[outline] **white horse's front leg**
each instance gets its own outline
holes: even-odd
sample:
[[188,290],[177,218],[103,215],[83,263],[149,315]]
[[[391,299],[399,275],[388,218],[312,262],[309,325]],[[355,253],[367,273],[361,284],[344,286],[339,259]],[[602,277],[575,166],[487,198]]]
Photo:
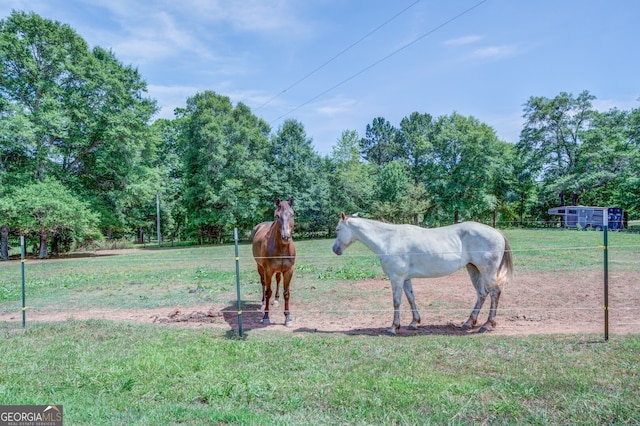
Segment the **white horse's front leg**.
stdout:
[[415,301],[415,297],[413,291],[411,280],[404,280],[404,291],[409,303],[412,310],[413,319],[409,326],[409,329],[414,330],[418,329],[418,325],[421,321],[420,315],[419,315]]
[[403,280],[392,280],[393,305],[394,307],[394,319],[391,327],[388,332],[391,334],[395,335],[397,331],[400,327],[400,307],[402,299],[403,284]]

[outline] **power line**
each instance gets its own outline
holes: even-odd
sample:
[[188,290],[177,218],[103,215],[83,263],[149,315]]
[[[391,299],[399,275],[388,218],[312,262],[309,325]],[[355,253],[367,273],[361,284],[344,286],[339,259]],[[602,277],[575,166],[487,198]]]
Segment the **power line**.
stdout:
[[269,99],[254,110],[257,111],[278,97],[299,84],[326,66],[345,53],[389,23],[421,1],[417,0],[374,29],[369,32],[334,56],[294,83]]
[[317,95],[278,117],[269,123],[271,125],[286,116],[305,106],[340,86],[350,81],[372,68],[393,56],[421,40],[437,31],[471,11],[487,1],[488,0],[482,0],[474,5],[418,37],[364,68],[349,77],[330,87]]

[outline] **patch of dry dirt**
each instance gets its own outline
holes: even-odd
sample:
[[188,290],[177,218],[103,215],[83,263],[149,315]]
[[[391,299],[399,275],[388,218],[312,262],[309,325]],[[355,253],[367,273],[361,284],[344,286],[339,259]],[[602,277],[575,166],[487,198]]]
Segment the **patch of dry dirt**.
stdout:
[[[603,273],[594,272],[576,273],[521,274],[502,292],[497,319],[498,325],[493,333],[503,335],[524,335],[561,333],[568,334],[604,333],[603,290]],[[332,297],[334,305],[330,306],[323,300],[301,300],[296,297],[294,277],[291,302],[291,310],[294,322],[293,327],[284,327],[283,303],[276,307],[271,307],[271,325],[263,325],[259,302],[244,304],[242,312],[243,330],[265,329],[294,332],[382,335],[389,329],[393,318],[390,282],[386,280],[370,280],[343,284],[349,287],[348,297]],[[418,330],[408,330],[407,325],[412,321],[406,298],[402,306],[402,327],[398,334],[406,336],[435,334],[462,335],[478,331],[463,331],[458,327],[468,316],[475,301],[475,292],[465,271],[460,271],[447,277],[432,279],[414,279],[413,284],[417,304],[422,320]],[[159,326],[198,327],[233,330],[238,329],[238,313],[235,305],[208,304],[195,306],[175,306],[147,309],[30,310],[27,314],[28,321],[55,321],[99,319],[155,324]],[[636,273],[613,274],[609,281],[609,334],[640,333],[640,281]],[[0,314],[0,321],[21,321],[20,313]],[[488,298],[479,318],[479,325],[487,319],[489,303]]]

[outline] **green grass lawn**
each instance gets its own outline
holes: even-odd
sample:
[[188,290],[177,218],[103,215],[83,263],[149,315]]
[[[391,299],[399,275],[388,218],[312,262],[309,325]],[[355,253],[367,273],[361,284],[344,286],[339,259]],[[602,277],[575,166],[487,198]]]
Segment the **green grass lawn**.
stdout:
[[[264,329],[251,330],[240,340],[235,332],[205,327],[187,328],[92,320],[51,323],[28,323],[24,331],[18,321],[0,323],[0,404],[64,404],[65,425],[254,424],[545,424],[638,424],[640,409],[640,334],[611,336],[606,344],[599,335],[559,335],[515,337],[493,335],[388,337],[331,333],[285,333]],[[29,306],[49,309],[56,306],[151,307],[199,303],[235,295],[235,254],[232,245],[143,251],[128,255],[25,262]],[[505,230],[512,246],[517,271],[596,270],[602,269],[602,233],[548,230]],[[296,277],[315,287],[329,288],[342,282],[383,276],[378,260],[358,242],[339,258],[330,251],[332,240],[297,241]],[[640,234],[609,233],[610,262],[621,270],[639,270]],[[0,312],[14,311],[20,307],[20,261],[0,262]],[[244,297],[259,298],[258,279],[248,245],[240,246],[241,281]]]
[[487,335],[402,338],[375,336],[316,335],[264,332],[240,341],[231,333],[201,329],[185,329],[95,321],[30,325],[26,331],[0,331],[0,404],[63,404],[66,424],[80,425],[245,424],[511,424],[634,424],[640,411],[639,336],[615,336],[607,343],[593,336],[541,336],[512,338]]

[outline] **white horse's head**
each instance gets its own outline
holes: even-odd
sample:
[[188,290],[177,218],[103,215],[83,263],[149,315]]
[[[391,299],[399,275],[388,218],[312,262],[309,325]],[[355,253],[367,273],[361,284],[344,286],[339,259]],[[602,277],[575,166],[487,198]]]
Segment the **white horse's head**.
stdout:
[[344,252],[344,250],[356,240],[355,234],[348,223],[349,216],[348,218],[343,212],[341,218],[336,228],[337,236],[333,245],[332,249],[335,254],[340,255]]

